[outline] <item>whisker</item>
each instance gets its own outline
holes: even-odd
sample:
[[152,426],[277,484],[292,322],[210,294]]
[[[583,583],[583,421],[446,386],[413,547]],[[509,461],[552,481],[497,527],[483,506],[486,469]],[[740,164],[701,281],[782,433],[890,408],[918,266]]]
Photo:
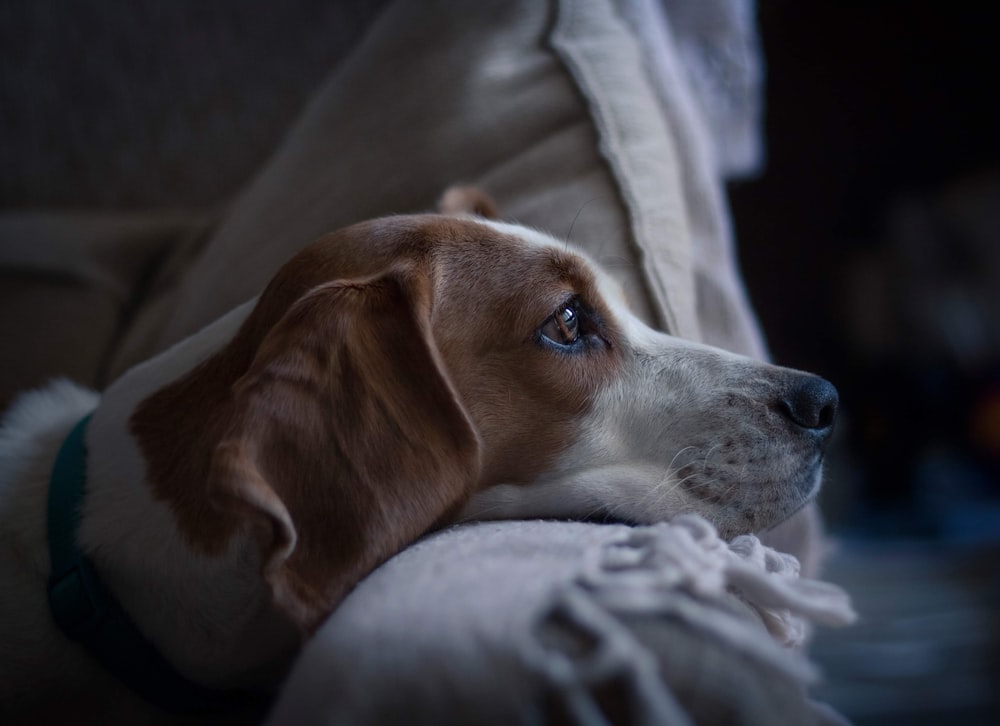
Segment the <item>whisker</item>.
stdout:
[[686,452],[697,448],[691,444],[680,449],[675,453],[659,481],[646,490],[635,504],[640,508],[655,497],[654,507],[660,505],[671,492],[690,477],[686,477],[679,481],[674,479],[676,472],[675,465],[678,459]]
[[672,458],[667,468],[668,472],[674,469],[674,465],[679,456],[680,456],[685,452],[696,448],[692,445],[688,445],[678,450]]
[[721,447],[721,442],[711,446],[705,455],[703,462],[703,470],[707,470],[709,458],[713,452],[717,449]]
[[740,481],[734,481],[720,496],[721,499],[724,499],[729,496],[730,493],[740,485]]

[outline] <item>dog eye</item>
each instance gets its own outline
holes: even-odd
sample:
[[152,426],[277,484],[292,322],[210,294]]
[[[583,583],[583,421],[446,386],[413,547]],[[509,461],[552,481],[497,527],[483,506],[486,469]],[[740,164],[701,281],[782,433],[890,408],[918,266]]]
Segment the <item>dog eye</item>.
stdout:
[[579,314],[576,301],[572,300],[559,308],[543,325],[540,332],[544,337],[557,344],[565,346],[571,345],[579,339]]

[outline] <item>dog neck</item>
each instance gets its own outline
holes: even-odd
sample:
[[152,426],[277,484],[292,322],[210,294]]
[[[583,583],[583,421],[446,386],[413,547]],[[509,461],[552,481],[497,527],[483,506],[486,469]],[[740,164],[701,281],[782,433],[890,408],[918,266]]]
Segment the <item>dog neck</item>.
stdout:
[[79,531],[79,542],[116,598],[154,645],[186,678],[221,688],[258,685],[279,678],[300,644],[298,632],[273,608],[270,593],[259,574],[260,564],[254,545],[246,538],[236,537],[222,556],[209,558],[196,553],[187,545],[167,504],[155,498],[146,480],[145,464],[129,428],[129,417],[140,401],[205,360],[229,340],[252,308],[252,301],[160,355],[132,369],[106,391],[88,429],[87,493]]

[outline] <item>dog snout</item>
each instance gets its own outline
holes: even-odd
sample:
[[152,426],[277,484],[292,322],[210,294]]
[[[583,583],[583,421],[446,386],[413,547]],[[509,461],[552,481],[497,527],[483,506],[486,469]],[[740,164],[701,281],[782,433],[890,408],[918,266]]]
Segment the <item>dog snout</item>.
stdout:
[[795,425],[826,438],[832,430],[836,418],[839,401],[837,389],[828,381],[818,376],[807,374],[797,374],[787,385],[777,404],[778,410]]

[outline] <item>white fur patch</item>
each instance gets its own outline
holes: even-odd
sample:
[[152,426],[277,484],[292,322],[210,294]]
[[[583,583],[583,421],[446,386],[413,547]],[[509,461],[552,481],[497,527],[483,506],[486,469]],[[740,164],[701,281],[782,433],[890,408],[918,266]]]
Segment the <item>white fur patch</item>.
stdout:
[[35,467],[50,468],[53,462],[52,442],[60,442],[78,421],[97,407],[99,396],[96,392],[65,379],[57,379],[42,388],[18,396],[0,419],[0,501],[13,490],[14,484],[37,476],[29,476],[28,469],[33,475]]

